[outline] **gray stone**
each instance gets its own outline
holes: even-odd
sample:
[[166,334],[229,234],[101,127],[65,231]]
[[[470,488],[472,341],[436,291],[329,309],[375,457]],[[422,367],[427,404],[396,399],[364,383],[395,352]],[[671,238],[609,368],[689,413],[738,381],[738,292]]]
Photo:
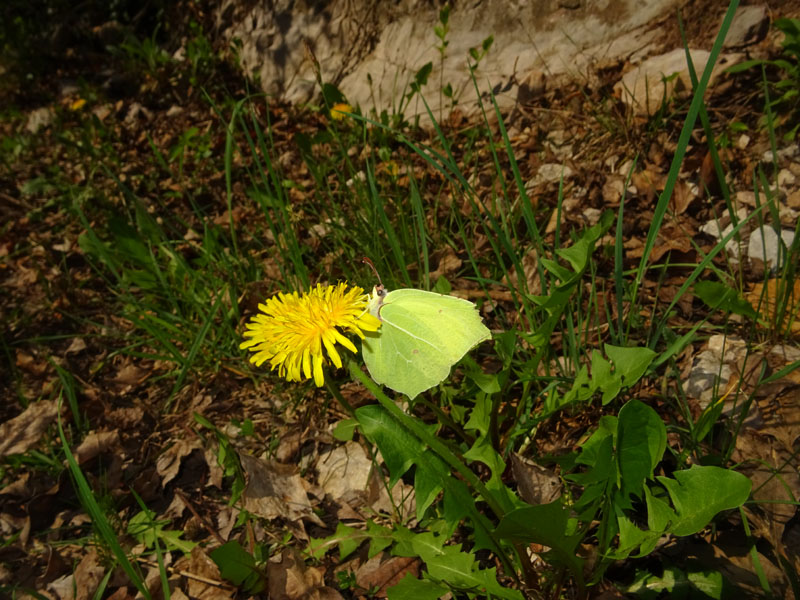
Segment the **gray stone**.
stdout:
[[30,113],[29,113],[25,128],[29,133],[34,134],[38,133],[39,130],[50,125],[56,115],[51,107],[43,107],[34,110]]
[[[460,109],[469,114],[476,109],[477,102],[468,66],[470,48],[478,47],[492,34],[495,42],[475,73],[481,92],[493,91],[502,111],[516,106],[519,80],[537,71],[547,74],[548,81],[557,76],[586,78],[597,58],[635,60],[651,51],[660,30],[649,26],[654,18],[673,12],[679,0],[598,0],[582,4],[581,10],[568,12],[555,2],[525,2],[521,0],[482,0],[456,4],[450,14],[448,44],[443,59],[436,47],[440,43],[433,31],[438,22],[438,7],[424,0],[406,0],[395,3],[380,3],[375,0],[333,0],[325,2],[278,0],[271,3],[240,3],[229,0],[218,9],[218,24],[229,40],[239,40],[239,57],[244,70],[258,74],[263,90],[287,101],[304,102],[319,94],[315,70],[318,64],[323,81],[335,83],[351,103],[365,111],[398,108],[418,70],[430,61],[433,69],[422,93],[435,117],[447,116],[452,102],[441,94],[440,83],[452,85]],[[428,114],[424,104],[417,97],[402,109],[406,117]],[[542,89],[543,80],[535,76],[521,99],[533,99]],[[304,50],[307,43],[315,58]]]
[[[614,90],[624,103],[631,107],[635,114],[646,116],[654,115],[661,107],[664,102],[668,102],[674,94],[683,90],[692,90],[692,84],[686,60],[686,54],[684,48],[677,48],[670,52],[649,58],[623,76],[621,80],[614,86]],[[722,55],[714,66],[709,83],[710,88],[723,71],[740,60],[741,55]],[[689,49],[693,65],[699,79],[703,72],[710,56],[710,52],[700,49]]]
[[787,252],[787,248],[790,247],[794,239],[794,232],[790,230],[781,230],[780,237],[785,247],[781,247],[779,240],[778,234],[775,229],[768,225],[755,229],[751,234],[748,245],[748,257],[752,259],[757,259],[762,261],[771,269],[780,268],[785,260]]
[[563,173],[563,179],[566,180],[572,176],[573,172],[568,166],[557,163],[549,163],[541,165],[536,176],[526,183],[526,191],[532,190],[540,184],[557,182],[561,181]]
[[769,17],[765,6],[761,5],[757,6],[745,6],[738,9],[725,39],[724,46],[726,48],[742,47],[754,44],[764,39],[769,29]]

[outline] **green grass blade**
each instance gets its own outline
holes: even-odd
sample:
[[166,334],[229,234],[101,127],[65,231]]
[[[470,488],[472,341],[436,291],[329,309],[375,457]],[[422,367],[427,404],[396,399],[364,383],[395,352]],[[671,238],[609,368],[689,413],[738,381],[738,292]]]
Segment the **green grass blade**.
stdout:
[[678,141],[664,189],[659,198],[647,236],[642,257],[635,278],[632,299],[635,301],[639,289],[644,279],[651,252],[654,246],[672,195],[697,117],[704,102],[703,98],[709,82],[713,68],[722,49],[725,36],[730,26],[739,3],[738,0],[731,0],[718,34],[712,47],[705,69],[696,89]]
[[[97,502],[89,485],[71,451],[64,432],[60,416],[57,423],[63,451],[81,503],[89,515],[100,537],[106,544],[132,583],[146,600],[152,600],[142,575],[136,566],[130,562],[107,518]],[[59,400],[59,416],[61,405],[61,400]]]

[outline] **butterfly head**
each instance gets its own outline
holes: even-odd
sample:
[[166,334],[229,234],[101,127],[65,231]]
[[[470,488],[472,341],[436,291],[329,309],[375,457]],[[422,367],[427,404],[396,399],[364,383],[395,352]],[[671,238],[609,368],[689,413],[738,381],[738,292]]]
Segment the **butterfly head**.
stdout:
[[388,292],[382,284],[380,284],[373,287],[373,291],[369,298],[368,309],[371,314],[380,320],[380,309]]

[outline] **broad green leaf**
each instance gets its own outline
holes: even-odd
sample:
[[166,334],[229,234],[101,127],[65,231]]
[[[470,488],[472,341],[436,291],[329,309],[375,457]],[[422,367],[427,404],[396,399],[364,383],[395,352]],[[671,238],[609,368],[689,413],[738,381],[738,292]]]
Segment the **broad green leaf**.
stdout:
[[740,506],[746,501],[749,496],[752,484],[748,478],[740,473],[719,467],[694,465],[690,469],[674,472],[674,479],[661,476],[656,478],[667,489],[677,514],[677,521],[670,526],[669,531],[678,536],[690,535],[701,531],[717,513]]
[[570,568],[573,575],[578,581],[582,581],[582,568],[583,560],[575,554],[575,550],[583,535],[571,533],[571,517],[569,509],[562,505],[560,499],[548,504],[529,506],[511,511],[499,523],[495,532],[500,538],[529,543],[537,543],[552,548],[553,552],[564,565]]
[[477,384],[481,391],[488,395],[499,393],[501,389],[498,380],[498,376],[494,374],[488,374],[483,372],[478,368],[474,369],[469,369],[466,371],[466,375]]
[[393,531],[386,527],[381,526],[370,520],[367,523],[367,534],[370,539],[370,546],[368,554],[368,558],[372,558],[388,547],[394,542]]
[[649,529],[660,534],[666,533],[671,523],[675,522],[677,518],[676,514],[665,500],[654,495],[653,491],[649,486],[645,486],[644,489],[648,515],[648,525]]
[[708,597],[718,599],[722,598],[724,583],[723,577],[721,571],[711,570],[704,571],[691,571],[686,574],[688,580],[692,587],[706,595]]
[[501,456],[493,447],[488,435],[483,435],[478,438],[470,449],[463,454],[464,458],[471,461],[479,461],[488,466],[491,472],[490,482],[499,480],[502,486],[501,476],[507,467]]
[[222,577],[237,586],[243,587],[248,593],[256,594],[263,590],[266,584],[265,578],[256,566],[254,557],[243,548],[237,541],[232,540],[210,552],[209,556],[218,566]]
[[337,423],[332,433],[334,438],[340,441],[347,441],[352,440],[354,432],[359,423],[352,419],[344,419]]
[[626,502],[630,495],[641,497],[644,481],[652,477],[654,469],[661,459],[666,448],[666,427],[657,413],[647,405],[637,400],[631,400],[619,411],[617,442],[617,462],[620,478],[620,489]]
[[469,419],[463,427],[467,430],[477,430],[483,437],[487,434],[490,424],[492,399],[485,395],[479,395],[476,399],[474,406],[471,411]]
[[613,555],[615,559],[620,560],[625,558],[632,552],[638,548],[640,549],[638,557],[646,556],[653,550],[661,537],[662,533],[649,530],[645,531],[641,530],[629,519],[623,515],[618,515],[617,522],[619,533],[619,541],[617,550],[613,551]]
[[362,531],[339,522],[335,531],[332,535],[325,538],[311,538],[309,542],[309,552],[313,558],[321,559],[334,545],[338,546],[340,559],[344,559],[357,549],[360,544],[364,541],[366,534]]
[[[545,258],[541,258],[539,261],[545,269],[551,273],[559,280],[563,283],[569,282],[573,278],[574,274],[570,271],[553,260]],[[540,297],[545,299],[548,297]]]
[[422,454],[426,449],[420,440],[396,421],[391,415],[378,405],[367,405],[356,410],[356,416],[364,434],[380,448],[382,455],[390,474],[389,488],[393,487],[396,483],[414,463],[414,454]]
[[593,350],[591,358],[591,365],[592,369],[591,380],[591,387],[593,392],[599,389],[602,391],[602,404],[606,405],[619,394],[622,386],[621,379],[616,373],[612,373],[610,362],[606,360],[598,350]]
[[330,107],[338,103],[343,103],[347,101],[344,96],[338,88],[333,83],[324,83],[322,87],[322,93],[325,103]]
[[613,448],[614,441],[616,437],[618,429],[618,418],[612,415],[606,415],[601,417],[597,428],[588,439],[583,443],[580,453],[576,459],[576,463],[592,466],[596,466],[601,457],[611,456],[609,451]]
[[406,573],[405,577],[396,585],[387,589],[387,596],[388,600],[437,600],[443,595],[449,592],[449,589],[433,582],[414,578],[410,573]]
[[441,580],[459,589],[466,589],[478,592],[485,592],[499,598],[511,600],[524,600],[521,592],[504,587],[496,580],[496,568],[482,569],[476,568],[475,557],[472,553],[461,552],[459,546],[446,546],[442,554],[426,560],[426,566],[431,577]]
[[450,470],[436,454],[429,452],[424,444],[411,432],[406,429],[384,409],[378,405],[369,405],[357,409],[356,416],[365,435],[379,447],[390,473],[390,489],[399,480],[412,465],[416,463],[415,486],[417,518],[421,518],[442,489],[442,480],[449,476]]
[[696,283],[694,289],[695,295],[711,308],[726,311],[745,316],[753,319],[757,319],[758,315],[751,304],[739,295],[735,289],[720,282],[710,281],[701,281]]
[[128,533],[148,548],[155,548],[156,540],[168,551],[179,550],[186,554],[190,553],[197,543],[181,539],[182,531],[170,530],[165,530],[167,522],[155,520],[155,513],[151,511],[140,511],[129,520],[127,527]]
[[616,375],[622,378],[622,384],[627,387],[631,386],[639,380],[657,355],[655,352],[647,348],[614,346],[606,343],[604,347],[606,354],[610,358],[614,365]]
[[392,486],[411,466],[415,465],[415,487],[417,516],[420,520],[440,491],[444,491],[444,514],[452,533],[463,518],[469,517],[475,527],[476,545],[496,551],[496,545],[490,543],[489,537],[491,528],[486,517],[477,510],[472,495],[464,482],[453,477],[450,468],[438,454],[430,450],[417,436],[407,429],[385,409],[379,405],[370,405],[356,409],[356,416],[366,437],[378,446],[390,472]]

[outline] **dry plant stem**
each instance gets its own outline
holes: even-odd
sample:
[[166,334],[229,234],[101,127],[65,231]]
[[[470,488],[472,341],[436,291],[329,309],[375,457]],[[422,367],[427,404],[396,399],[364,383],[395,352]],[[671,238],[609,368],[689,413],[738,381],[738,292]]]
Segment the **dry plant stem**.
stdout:
[[[219,581],[211,579],[185,571],[176,569],[170,566],[163,566],[166,570],[174,574],[227,590],[235,591],[237,589],[226,582]],[[160,568],[160,566],[156,562],[140,557],[136,559],[138,562],[151,567]]]
[[197,512],[195,508],[180,490],[176,489],[175,492],[176,494],[190,511],[195,518],[200,522],[209,534],[211,534],[220,545],[224,545],[226,543],[217,530],[213,528],[209,522]]

